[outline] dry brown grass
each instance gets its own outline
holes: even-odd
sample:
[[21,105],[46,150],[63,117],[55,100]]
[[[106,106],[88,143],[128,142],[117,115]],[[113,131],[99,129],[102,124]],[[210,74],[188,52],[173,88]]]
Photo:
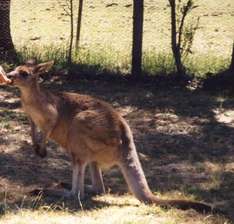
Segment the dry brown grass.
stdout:
[[[81,35],[81,44],[82,50],[79,55],[78,63],[100,65],[110,70],[119,71],[125,73],[130,71],[130,61],[132,33],[132,6],[125,7],[133,2],[131,1],[116,0],[117,5],[110,7],[106,6],[113,1],[108,0],[100,1],[87,0],[84,5],[84,10],[83,23]],[[24,52],[24,58],[31,55],[25,54],[25,50],[33,49],[35,55],[39,56],[46,53],[46,58],[56,57],[53,51],[62,50],[63,46],[68,44],[69,32],[69,18],[64,15],[63,8],[59,5],[57,0],[45,1],[41,0],[37,1],[27,0],[13,0],[11,17],[12,23],[12,33],[15,44],[19,50]],[[189,57],[185,63],[191,73],[198,75],[203,75],[209,72],[216,73],[224,69],[228,66],[230,58],[234,33],[233,26],[234,14],[233,10],[234,6],[232,0],[222,1],[209,1],[196,0],[199,7],[194,10],[189,18],[190,23],[193,17],[201,16],[200,25],[195,37],[192,50],[193,54]],[[173,63],[170,58],[171,53],[170,46],[170,12],[167,0],[154,1],[146,0],[145,6],[144,42],[143,47],[145,53],[144,66],[144,70],[150,74],[169,73],[173,70]],[[52,44],[55,49],[48,48]],[[47,50],[42,46],[46,46]]]
[[[130,50],[132,34],[132,7],[125,7],[133,2],[129,0],[127,1],[120,0],[116,1],[117,5],[110,7],[106,7],[108,4],[114,2],[109,0],[97,1],[89,0],[84,3],[84,12],[81,42],[82,46],[90,48],[109,48],[124,54],[129,54]],[[57,45],[64,44],[68,38],[69,34],[69,20],[64,14],[62,7],[60,7],[57,0],[46,1],[42,0],[37,1],[31,0],[12,0],[12,29],[14,41],[18,46],[30,43],[37,44],[45,44],[54,43]],[[194,49],[196,54],[201,54],[214,53],[214,55],[219,55],[229,57],[230,55],[234,32],[233,28],[234,4],[232,0],[222,1],[217,1],[207,0],[209,1],[196,0],[198,8],[193,11],[192,16],[201,16],[201,22],[200,27],[195,38]],[[150,50],[155,49],[156,52],[167,52],[170,48],[170,13],[167,0],[154,1],[146,0],[145,5],[144,50]],[[39,40],[30,40],[35,38]]]

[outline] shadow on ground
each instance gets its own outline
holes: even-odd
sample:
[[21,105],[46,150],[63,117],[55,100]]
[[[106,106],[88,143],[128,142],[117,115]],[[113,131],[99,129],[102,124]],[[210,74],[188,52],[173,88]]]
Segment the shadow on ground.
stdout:
[[[165,88],[158,88],[151,84],[131,83],[121,81],[109,82],[101,80],[90,80],[82,79],[69,82],[57,81],[52,84],[44,83],[52,90],[67,90],[92,95],[110,102],[129,122],[134,134],[135,140],[146,175],[153,190],[165,193],[177,190],[193,195],[198,199],[213,203],[222,202],[224,207],[228,209],[234,207],[234,196],[233,192],[234,168],[234,127],[232,122],[223,122],[217,119],[217,115],[234,110],[234,99],[223,95],[217,96],[206,93],[201,90],[192,90],[188,88],[169,87]],[[19,192],[23,193],[39,186],[44,187],[60,181],[69,183],[71,179],[70,159],[57,149],[54,144],[49,143],[49,156],[42,160],[33,154],[29,141],[19,141],[23,134],[25,139],[29,139],[27,131],[28,125],[19,121],[18,112],[13,111],[19,107],[19,101],[11,102],[6,101],[0,102],[0,118],[6,122],[12,120],[26,130],[22,134],[21,130],[14,136],[15,144],[11,150],[4,149],[0,154],[0,186],[6,186],[11,195],[19,185]],[[123,193],[128,191],[120,172],[115,169],[109,172],[105,172],[104,177],[107,187],[114,193]],[[108,205],[90,200],[87,204],[87,209]],[[7,87],[0,90],[6,94],[12,94],[15,90]],[[7,140],[4,138],[0,139],[1,145],[0,150],[8,145]],[[11,130],[5,130],[5,135]],[[17,196],[14,201],[17,202]]]

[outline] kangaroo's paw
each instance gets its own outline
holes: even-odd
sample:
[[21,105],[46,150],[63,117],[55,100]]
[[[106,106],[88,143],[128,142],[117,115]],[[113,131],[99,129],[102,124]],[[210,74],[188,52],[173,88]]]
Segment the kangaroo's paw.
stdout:
[[66,199],[72,199],[79,200],[79,201],[84,199],[84,194],[82,194],[78,191],[79,192],[75,192],[72,190],[69,191],[69,190],[64,189],[63,192],[63,197]]
[[41,158],[45,158],[47,156],[47,152],[46,147],[43,147],[39,144],[37,143],[33,145],[33,148],[36,154],[37,155],[41,157]]
[[64,182],[57,182],[59,183],[55,183],[53,186],[56,188],[60,188],[67,189],[67,190],[71,189],[72,185],[68,183]]

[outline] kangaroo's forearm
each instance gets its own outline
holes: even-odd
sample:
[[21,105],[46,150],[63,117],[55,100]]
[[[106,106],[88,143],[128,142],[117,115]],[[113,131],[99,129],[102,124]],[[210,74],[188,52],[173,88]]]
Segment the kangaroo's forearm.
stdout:
[[41,157],[45,157],[47,155],[46,144],[46,137],[43,132],[39,131],[36,126],[34,122],[33,122],[31,118],[29,118],[30,125],[31,129],[31,136],[34,152]]

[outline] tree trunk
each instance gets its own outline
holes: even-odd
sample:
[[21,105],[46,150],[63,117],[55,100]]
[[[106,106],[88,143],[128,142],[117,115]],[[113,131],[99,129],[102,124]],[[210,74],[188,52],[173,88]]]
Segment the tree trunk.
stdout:
[[11,36],[10,27],[10,0],[0,0],[0,18],[1,16],[0,23],[0,60],[12,61],[16,60],[16,51],[15,51]]
[[133,19],[133,33],[132,52],[132,74],[134,77],[138,77],[141,75],[142,71],[142,50],[143,32],[143,28],[144,8],[144,0],[134,0]]
[[171,9],[171,41],[172,51],[173,53],[176,66],[177,72],[178,75],[182,75],[185,73],[185,69],[182,63],[181,58],[180,44],[177,39],[177,35],[176,20],[176,0],[169,0],[170,5]]
[[70,36],[69,45],[67,59],[67,63],[70,64],[72,63],[72,53],[73,45],[74,29],[74,25],[73,16],[74,16],[73,12],[74,14],[73,9],[73,0],[70,0],[69,2],[70,6],[69,4],[70,9],[69,7],[70,13]]
[[77,20],[77,24],[76,37],[76,44],[75,42],[76,51],[78,51],[80,39],[81,28],[82,20],[83,4],[83,0],[79,0],[78,16]]
[[229,71],[230,71],[234,73],[234,43],[233,41],[233,46],[232,53],[231,62],[229,67]]

